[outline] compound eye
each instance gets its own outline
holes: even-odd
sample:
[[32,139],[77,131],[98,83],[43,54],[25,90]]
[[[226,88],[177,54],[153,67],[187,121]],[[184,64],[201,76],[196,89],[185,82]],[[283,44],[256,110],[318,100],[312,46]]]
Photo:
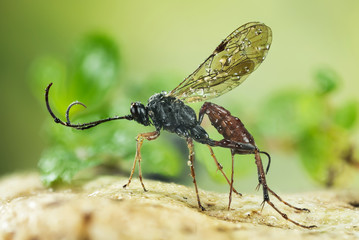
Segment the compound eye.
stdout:
[[149,121],[147,112],[145,106],[139,102],[135,102],[131,104],[131,106],[130,110],[131,114],[135,121],[136,121],[144,125],[149,125]]
[[137,107],[136,103],[131,103],[131,108],[130,109],[131,115],[137,115]]
[[137,116],[142,114],[144,109],[144,108],[143,104],[142,104],[138,102],[135,102],[131,104],[131,106],[130,111],[132,115]]

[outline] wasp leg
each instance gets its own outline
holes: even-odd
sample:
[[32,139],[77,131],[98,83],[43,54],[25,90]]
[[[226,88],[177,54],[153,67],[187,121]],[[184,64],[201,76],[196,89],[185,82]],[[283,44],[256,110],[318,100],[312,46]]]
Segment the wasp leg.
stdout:
[[263,167],[262,161],[260,157],[258,150],[255,154],[255,162],[257,166],[257,170],[259,182],[259,184],[257,187],[258,189],[260,184],[261,185],[262,185],[263,190],[263,194],[264,200],[265,202],[269,200],[268,187],[266,182],[265,173]]
[[308,211],[309,213],[309,210],[305,208],[299,208],[292,205],[285,201],[278,195],[267,186],[265,175],[263,168],[262,162],[258,151],[257,153],[256,151],[255,156],[258,173],[258,177],[259,183],[256,188],[259,189],[259,188],[261,184],[263,188],[264,202],[268,202],[266,201],[269,200],[269,196],[268,191],[280,201],[286,205],[297,210],[302,211]]
[[194,163],[194,149],[193,142],[192,138],[187,138],[187,144],[189,151],[189,164],[191,172],[191,175],[193,179],[193,181],[195,188],[198,205],[201,210],[204,211],[205,209],[201,204],[199,195],[198,190],[197,184],[195,176]]
[[270,200],[265,201],[276,211],[285,219],[289,221],[298,226],[309,229],[318,227],[315,225],[304,225],[297,222],[291,219],[287,216],[288,215],[282,212],[277,208],[276,207]]
[[[214,160],[218,170],[220,171],[225,178],[228,184],[230,185],[230,182],[228,178],[224,172],[223,169],[222,165],[219,163],[214,153],[212,148],[208,145],[207,145],[210,151],[211,155]],[[242,194],[238,192],[235,188],[233,188],[233,192],[234,192],[239,195],[242,196]]]
[[284,204],[296,210],[301,211],[310,212],[310,210],[306,208],[302,208],[296,207],[292,205],[285,201],[278,195],[268,187],[267,186],[268,191],[275,197]]
[[230,182],[226,175],[223,171],[222,168],[223,168],[217,160],[211,147],[207,145],[208,146],[212,156],[218,168],[221,172],[227,181],[230,186],[229,198],[228,209],[229,211],[232,199],[232,192],[235,192],[236,194],[243,195],[239,193],[233,188],[233,184],[234,180],[233,181],[234,175],[234,155],[235,155],[234,151],[231,151],[232,161],[231,179],[231,181]]
[[230,207],[232,199],[233,185],[234,179],[233,181],[234,177],[234,157],[235,153],[232,149],[231,152],[232,166],[231,173],[231,177],[230,188],[229,197],[228,210],[230,210]]
[[[270,192],[281,201],[285,204],[289,206],[294,207],[284,201],[276,194],[271,190],[268,187],[266,181],[265,174],[259,152],[257,151],[255,154],[256,166],[257,164],[258,177],[260,180],[259,185],[262,185],[263,191],[264,201],[263,199],[262,207],[263,209],[265,201],[267,203],[285,219],[291,222],[296,225],[301,227],[311,229],[309,228],[314,228],[317,226],[313,225],[309,225],[311,226],[301,224],[289,218],[286,214],[282,212],[271,202],[269,198],[268,191]],[[293,208],[297,209],[296,207]]]
[[143,183],[142,179],[141,160],[142,160],[141,153],[140,151],[144,140],[147,139],[148,141],[155,140],[160,134],[160,132],[158,131],[153,131],[155,132],[143,133],[138,135],[136,139],[137,142],[136,147],[136,153],[132,169],[131,168],[131,173],[127,184],[123,185],[124,188],[128,186],[131,182],[135,169],[137,161],[138,161],[139,169],[139,178],[144,191],[147,191]]

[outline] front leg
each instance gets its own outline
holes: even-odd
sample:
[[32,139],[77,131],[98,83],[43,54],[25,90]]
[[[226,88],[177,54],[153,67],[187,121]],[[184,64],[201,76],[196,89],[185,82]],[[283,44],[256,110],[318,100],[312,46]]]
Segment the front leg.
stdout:
[[128,187],[132,179],[136,165],[136,164],[138,160],[139,170],[139,178],[144,191],[147,191],[143,183],[142,179],[141,160],[142,160],[141,155],[141,149],[143,142],[145,139],[150,140],[148,141],[155,140],[160,134],[160,132],[158,131],[153,131],[155,132],[143,133],[138,135],[136,139],[137,142],[136,147],[136,153],[132,169],[131,168],[131,173],[127,184],[123,185],[123,188]]

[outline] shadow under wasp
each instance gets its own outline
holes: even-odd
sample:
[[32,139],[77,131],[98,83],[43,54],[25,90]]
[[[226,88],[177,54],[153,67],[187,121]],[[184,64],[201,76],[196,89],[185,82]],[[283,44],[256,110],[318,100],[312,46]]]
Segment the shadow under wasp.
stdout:
[[[195,111],[185,103],[209,100],[225,93],[240,85],[264,60],[269,50],[272,39],[272,33],[270,27],[258,22],[250,22],[238,28],[222,41],[208,58],[190,75],[169,93],[163,92],[155,94],[149,98],[146,106],[139,102],[135,102],[131,104],[129,115],[119,116],[81,124],[74,124],[70,122],[69,115],[70,109],[75,105],[79,104],[86,107],[83,103],[76,101],[69,105],[66,112],[66,122],[59,119],[53,112],[49,104],[48,96],[52,83],[46,88],[45,97],[47,108],[55,122],[71,128],[82,130],[91,128],[105,122],[122,119],[133,120],[145,126],[153,125],[156,131],[138,134],[137,139],[136,153],[130,176],[127,183],[122,187],[127,187],[131,182],[137,162],[139,171],[139,178],[144,191],[147,191],[142,179],[141,160],[141,148],[144,140],[152,141],[158,138],[162,129],[176,134],[186,140],[189,151],[189,165],[195,189],[198,205],[201,210],[205,210],[201,203],[195,176],[194,161],[194,149],[193,140],[208,146],[218,168],[226,179],[230,186],[228,210],[230,207],[233,191],[239,194],[233,187],[233,167],[235,154],[254,154],[257,167],[259,183],[257,189],[262,184],[264,200],[262,204],[267,203],[271,206],[284,218],[299,226],[306,228],[315,227],[300,224],[289,218],[270,201],[268,192],[288,206],[301,211],[309,211],[308,209],[295,207],[284,201],[267,186],[266,180],[260,153],[266,154],[269,160],[267,170],[268,171],[270,160],[269,154],[258,149],[253,138],[238,118],[234,117],[224,108],[214,104],[206,102],[201,108],[198,120]],[[211,147],[221,147],[230,149],[232,156],[232,167],[231,182],[226,176],[216,158]],[[211,139],[205,130],[200,125],[205,114],[208,116],[213,126],[224,136],[223,140],[218,141]]]

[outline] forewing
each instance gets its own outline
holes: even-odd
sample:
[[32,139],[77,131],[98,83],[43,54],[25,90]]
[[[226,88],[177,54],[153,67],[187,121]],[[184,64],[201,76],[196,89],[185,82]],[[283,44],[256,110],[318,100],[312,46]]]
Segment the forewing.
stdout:
[[231,90],[241,84],[260,64],[265,58],[270,47],[272,36],[271,28],[259,22],[251,22],[240,27],[233,32],[225,39],[221,43],[207,59],[190,75],[174,89],[168,95],[176,97],[186,102],[194,102],[208,100],[219,96]]

